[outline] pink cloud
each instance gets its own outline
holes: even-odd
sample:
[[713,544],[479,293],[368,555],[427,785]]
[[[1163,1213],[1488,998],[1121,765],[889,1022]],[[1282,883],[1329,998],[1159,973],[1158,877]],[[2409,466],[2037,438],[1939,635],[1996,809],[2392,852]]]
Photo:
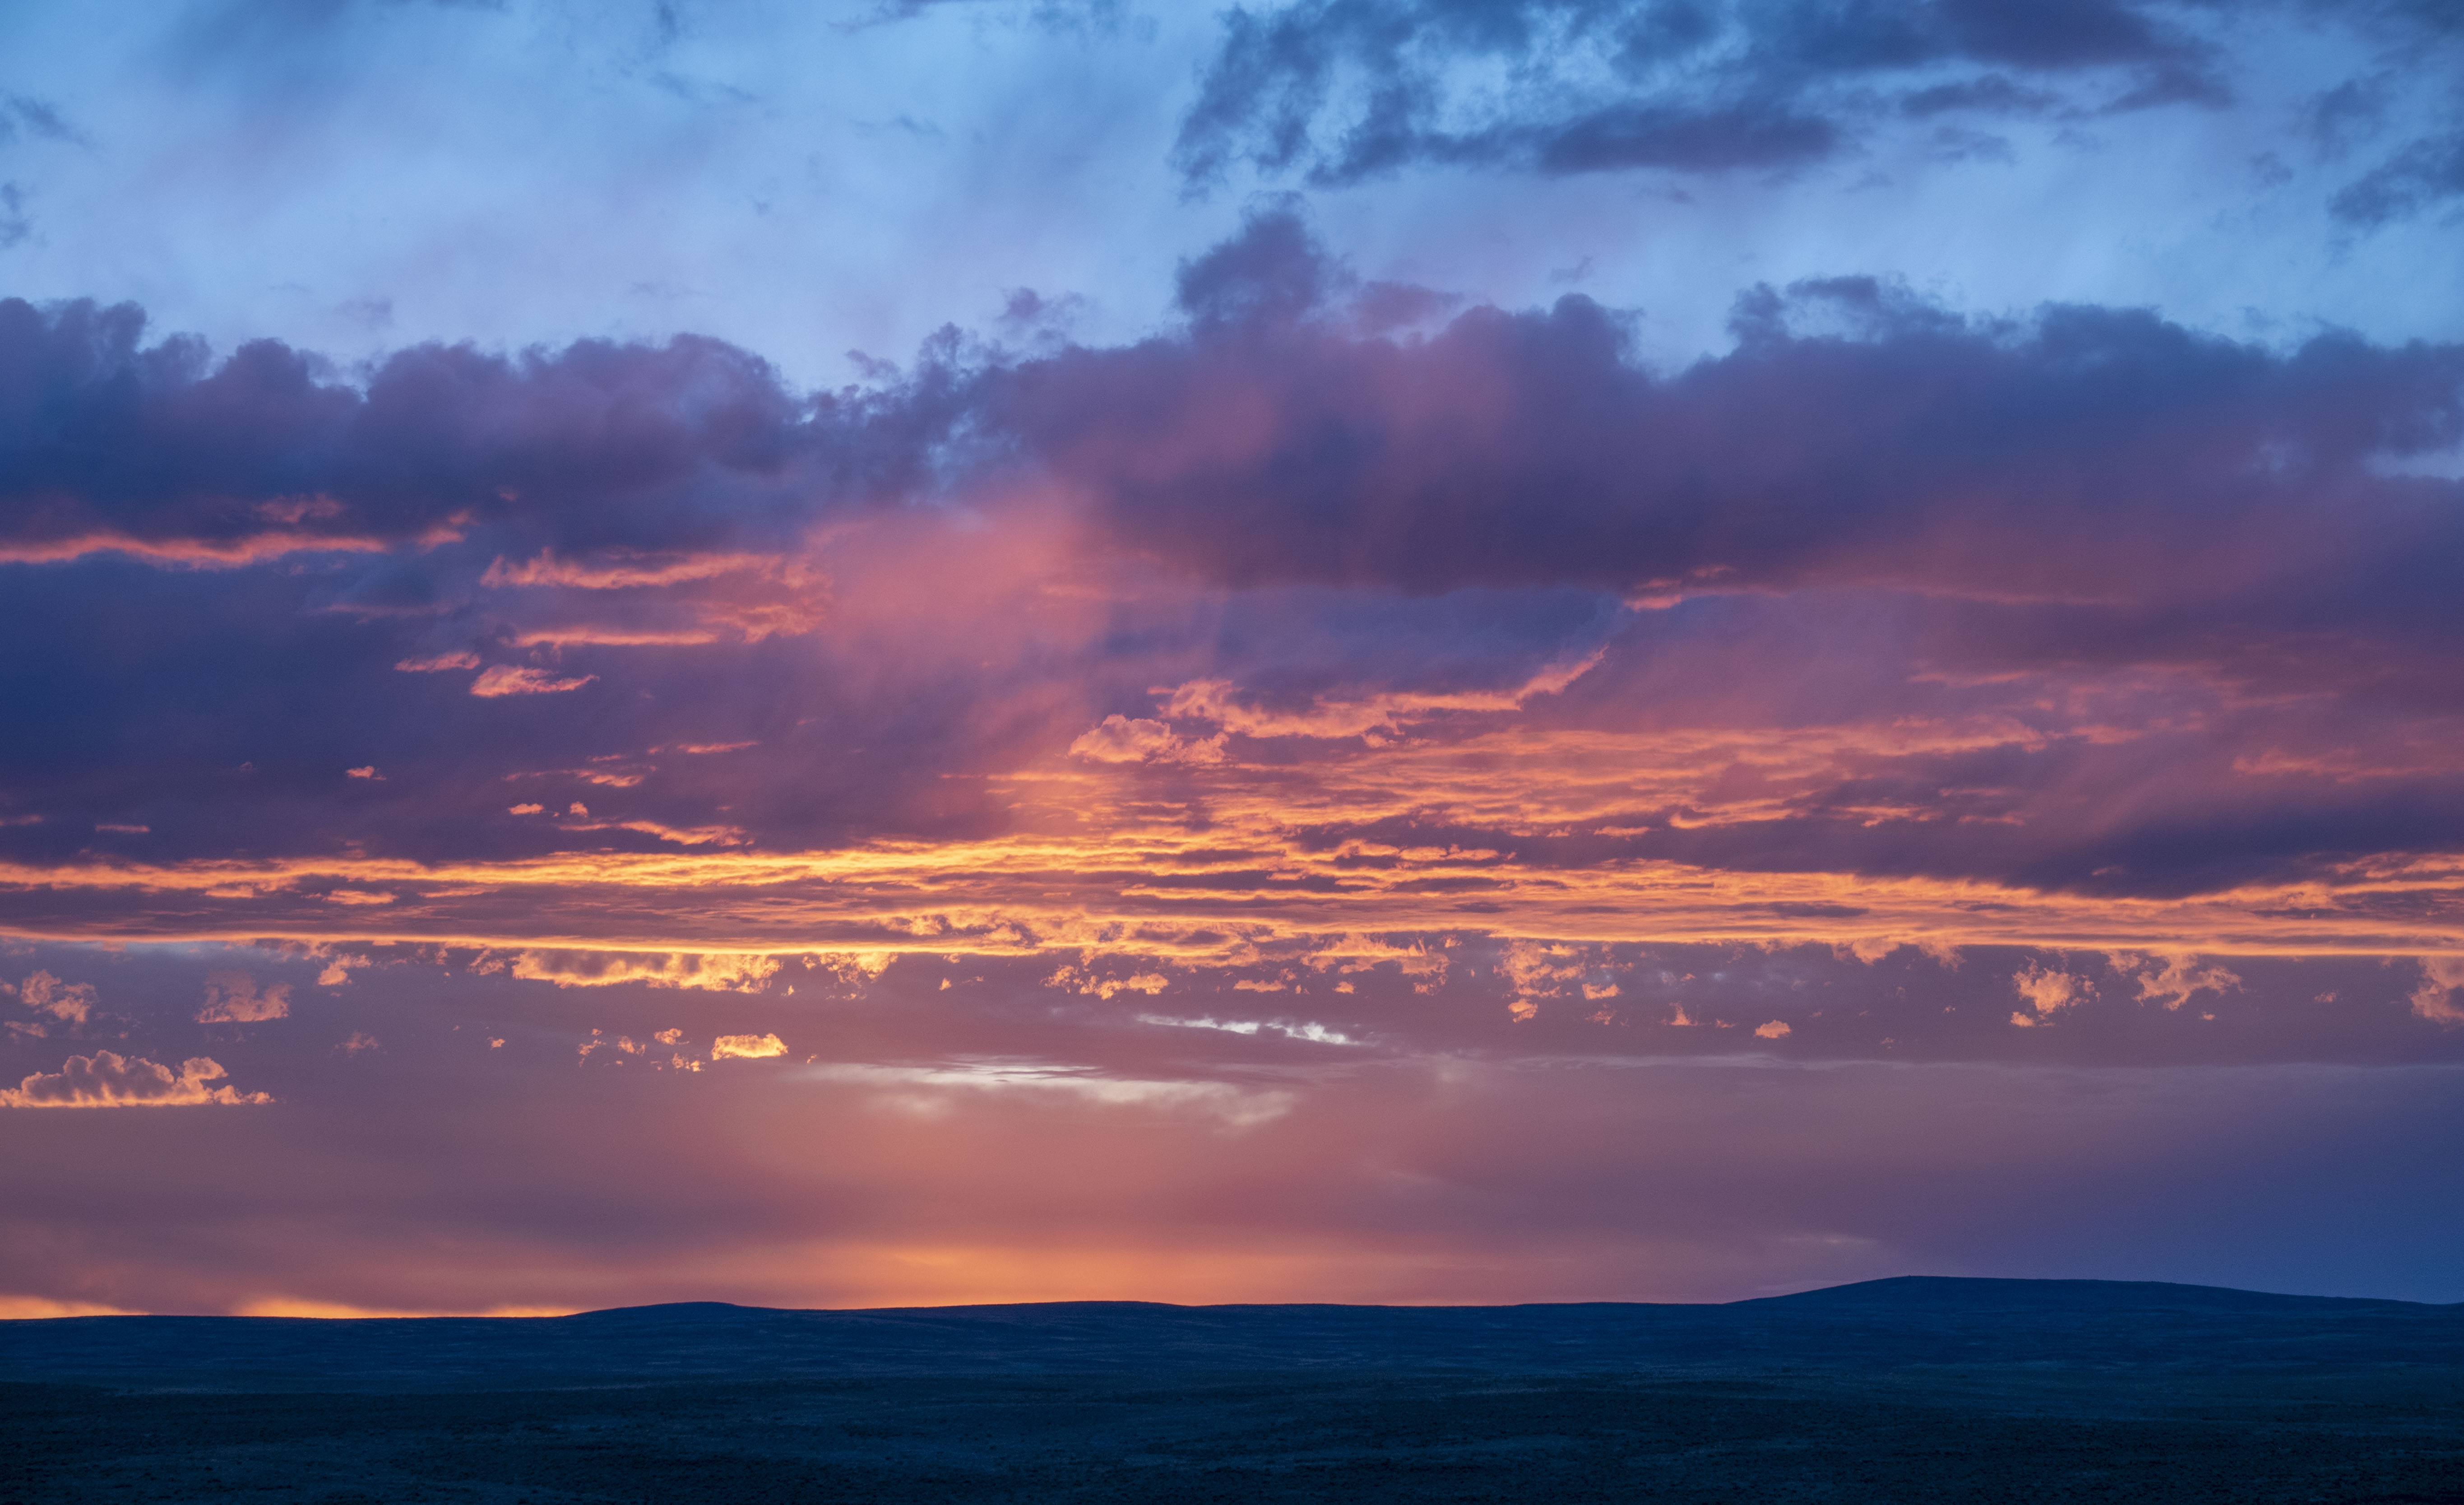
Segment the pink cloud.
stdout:
[[577,690],[594,681],[598,675],[560,676],[539,669],[500,664],[489,668],[478,676],[469,691],[473,696],[486,697],[561,693]]
[[2464,956],[2439,955],[2420,959],[2421,981],[2407,998],[2413,1012],[2420,1017],[2444,1026],[2464,1026],[2464,1003],[2459,1003],[2458,992],[2464,992]]
[[28,1008],[46,1013],[62,1022],[77,1027],[87,1023],[98,1002],[96,987],[91,983],[66,984],[47,971],[37,970],[26,978],[16,990],[20,1002]]
[[289,985],[277,983],[259,989],[255,980],[244,972],[219,971],[209,975],[205,991],[205,1004],[195,1017],[197,1023],[257,1023],[286,1018],[289,1014]]
[[536,558],[515,564],[498,557],[486,570],[480,582],[491,587],[555,586],[595,590],[631,589],[704,580],[732,573],[766,573],[776,568],[777,561],[765,556],[740,553],[677,557],[663,560],[620,552],[592,563],[560,558],[545,551]]

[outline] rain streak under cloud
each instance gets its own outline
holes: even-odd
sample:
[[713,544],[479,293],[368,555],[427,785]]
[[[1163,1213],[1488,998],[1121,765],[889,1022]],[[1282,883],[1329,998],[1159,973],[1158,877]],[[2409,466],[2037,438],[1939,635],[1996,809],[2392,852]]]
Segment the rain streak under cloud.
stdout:
[[[1901,5],[1302,3],[1188,18],[1111,7],[925,6],[802,18],[712,10],[195,5],[121,35],[60,11],[0,24],[59,62],[1,88],[0,360],[0,1311],[549,1312],[670,1298],[828,1305],[1074,1297],[1417,1301],[1726,1298],[1896,1273],[2114,1276],[2456,1300],[2464,1070],[2464,317],[2448,276],[2464,220],[2464,33],[2436,6]],[[435,145],[562,100],[576,125],[446,163]],[[155,224],[94,188],[156,182]]]

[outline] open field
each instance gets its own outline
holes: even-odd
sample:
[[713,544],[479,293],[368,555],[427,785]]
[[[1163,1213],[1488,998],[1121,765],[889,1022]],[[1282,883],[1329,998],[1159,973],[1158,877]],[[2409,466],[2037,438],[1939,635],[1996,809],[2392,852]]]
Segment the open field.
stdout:
[[2454,1374],[2194,1383],[1988,1372],[1877,1380],[1837,1375],[1662,1379],[1482,1376],[919,1379],[694,1383],[609,1389],[399,1395],[121,1395],[81,1387],[9,1385],[0,1397],[11,1418],[0,1499],[26,1501],[573,1502],[587,1501],[1632,1500],[2464,1501],[2464,1383]]
[[1888,1284],[1729,1307],[1491,1309],[1035,1307],[851,1315],[672,1307],[530,1322],[288,1323],[254,1319],[132,1318],[13,1324],[0,1335],[0,1505],[57,1501],[487,1502],[1404,1500],[2464,1502],[2464,1375],[2452,1310],[2389,1303],[2307,1303],[2167,1288],[1941,1282]]

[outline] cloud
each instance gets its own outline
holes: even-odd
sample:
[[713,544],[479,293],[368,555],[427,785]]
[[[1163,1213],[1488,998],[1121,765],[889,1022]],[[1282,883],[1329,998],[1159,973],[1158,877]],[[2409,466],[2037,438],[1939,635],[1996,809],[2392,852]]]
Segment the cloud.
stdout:
[[1206,1029],[1245,1036],[1256,1036],[1263,1030],[1269,1030],[1290,1039],[1311,1043],[1341,1045],[1354,1045],[1360,1043],[1351,1036],[1315,1022],[1221,1020],[1208,1016],[1185,1018],[1147,1013],[1136,1015],[1139,1023],[1174,1028]]
[[889,1101],[921,1116],[939,1117],[972,1097],[1030,1103],[1058,1099],[1123,1113],[1144,1113],[1152,1121],[1206,1120],[1238,1132],[1273,1121],[1288,1112],[1296,1096],[1290,1092],[1231,1083],[1124,1076],[1088,1066],[1029,1060],[962,1059],[926,1068],[856,1064],[815,1066],[798,1073],[807,1078],[856,1085],[886,1094]]
[[40,139],[78,144],[92,144],[87,136],[65,119],[56,106],[45,100],[28,96],[10,94],[0,100],[0,144],[13,141],[21,130]]
[[33,233],[34,222],[25,211],[26,193],[21,186],[13,182],[0,183],[0,249],[6,249],[23,242]]
[[1164,991],[1172,985],[1172,980],[1161,972],[1134,972],[1126,976],[1102,976],[1089,966],[1065,963],[1043,981],[1046,986],[1063,988],[1109,1001],[1122,992],[1139,992],[1151,997]]
[[195,1016],[197,1023],[256,1023],[285,1018],[290,1014],[288,984],[269,985],[260,990],[253,978],[243,972],[222,971],[211,974],[206,985],[204,1006]]
[[2168,1010],[2179,1009],[2200,991],[2210,991],[2219,995],[2242,988],[2242,978],[2223,964],[2201,964],[2197,957],[2181,955],[2154,958],[2117,952],[2107,959],[2112,970],[2136,981],[2141,1000],[2161,1000]]
[[597,675],[558,676],[549,672],[530,667],[500,664],[489,667],[471,685],[470,694],[485,697],[572,692],[595,681]]
[[534,559],[515,564],[499,558],[493,562],[480,580],[488,587],[561,586],[592,590],[613,590],[698,581],[736,572],[769,573],[778,562],[765,556],[736,554],[647,558],[621,549],[593,563],[560,559],[548,550]]
[[[1294,269],[1318,255],[1278,211],[1259,217],[1236,245],[1243,266],[1191,302],[1200,319],[1189,338],[1033,362],[988,377],[983,401],[1075,491],[1116,542],[1226,586],[1306,582],[1421,591],[1564,585],[1678,599],[1692,593],[1856,585],[1899,587],[1986,601],[2113,606],[2219,602],[2272,572],[2245,549],[2196,549],[2221,528],[2279,527],[2317,550],[2304,595],[2405,538],[2419,547],[2443,526],[2413,510],[2419,484],[2374,478],[2370,456],[2464,439],[2464,351],[2431,344],[2382,351],[2335,335],[2279,356],[2122,310],[2056,307],[2013,322],[1959,319],[1886,283],[1850,277],[1750,296],[1738,308],[1739,348],[1663,376],[1636,363],[1621,317],[1577,295],[1537,313],[1470,310],[1423,342],[1363,341],[1314,316],[1326,274]],[[2322,486],[2361,506],[2360,515],[2321,506]],[[1775,430],[1763,421],[1777,404],[1793,418]]]
[[1694,175],[1794,166],[1844,153],[1895,102],[1913,111],[2040,112],[2059,98],[2077,110],[2223,100],[2203,49],[2154,7],[2115,0],[2015,8],[1960,0],[1860,7],[1529,0],[1471,5],[1453,0],[1301,0],[1270,10],[1231,10],[1173,150],[1174,164],[1196,185],[1220,183],[1236,164],[1335,188],[1412,167],[1476,166],[1556,175],[1649,167]]
[[771,1033],[720,1035],[714,1041],[711,1059],[715,1060],[731,1058],[758,1059],[783,1056],[787,1048],[778,1035]]
[[1129,718],[1116,714],[1078,737],[1067,749],[1073,755],[1103,763],[1133,763],[1151,760],[1178,763],[1210,763],[1221,761],[1221,738],[1199,739],[1177,735],[1166,720]]
[[2414,1014],[2443,1026],[2464,1025],[2464,1005],[2458,1005],[2457,993],[2464,988],[2464,956],[2431,956],[2420,960],[2422,979],[2407,999]]
[[398,672],[431,673],[481,668],[482,661],[476,653],[466,652],[456,652],[438,654],[402,659],[393,666]]
[[756,953],[700,952],[666,953],[604,951],[523,950],[508,960],[489,959],[481,966],[505,969],[516,978],[550,982],[561,987],[645,984],[650,986],[719,991],[759,991],[780,972],[781,963],[776,956]]
[[[1247,737],[1347,738],[1397,732],[1410,723],[1447,712],[1506,712],[1518,710],[1535,695],[1560,693],[1598,662],[1604,653],[1596,650],[1574,662],[1546,666],[1522,685],[1500,690],[1414,691],[1386,692],[1356,698],[1317,697],[1307,709],[1278,710],[1244,704],[1235,685],[1222,679],[1192,680],[1162,694],[1158,709],[1172,718],[1193,718]],[[1203,742],[1174,739],[1164,722],[1138,721],[1123,723],[1132,746],[1160,735],[1164,746],[1180,748],[1182,761],[1214,761],[1221,753],[1221,735]],[[1114,716],[1101,732],[1123,719]],[[1202,759],[1192,755],[1192,749],[1207,753]]]
[[[1387,936],[1478,921],[1531,944],[1583,943],[1615,914],[1682,912],[1683,936],[2230,952],[2285,909],[2347,944],[2419,946],[2464,836],[2450,675],[2464,623],[2438,562],[2464,547],[2455,481],[2387,467],[2464,441],[2464,349],[2327,336],[2283,349],[2236,343],[2133,311],[2072,306],[1998,320],[1956,315],[1885,280],[1839,279],[1754,294],[1738,308],[1734,348],[1664,370],[1638,354],[1631,315],[1578,298],[1373,336],[1353,314],[1365,293],[1292,211],[1270,210],[1184,269],[1181,323],[1135,343],[999,354],[953,343],[867,393],[794,397],[756,357],[711,343],[581,344],[509,361],[421,347],[344,386],[298,352],[254,348],[218,364],[110,310],[33,313],[32,387],[111,439],[78,449],[36,403],[14,439],[77,510],[169,547],[348,526],[388,541],[378,553],[194,570],[88,557],[10,567],[0,694],[71,732],[11,743],[11,901],[72,934],[135,914],[176,934],[455,935],[501,954],[768,955],[801,943],[923,948],[961,935],[1058,951],[1145,922]],[[827,606],[804,633],[714,627],[725,614]],[[688,975],[532,960],[548,981]],[[187,728],[175,761],[146,731],[169,706]],[[2214,907],[2125,913],[2100,898],[2191,903]]]
[[[466,347],[423,346],[389,357],[361,388],[321,379],[311,359],[274,341],[253,342],[218,364],[192,336],[142,346],[145,317],[136,306],[71,302],[47,310],[0,299],[0,347],[11,352],[0,422],[0,471],[15,525],[0,532],[0,549],[56,558],[113,548],[170,562],[236,563],[286,553],[439,546],[477,527],[524,557],[508,520],[566,514],[562,524],[530,533],[528,558],[577,561],[612,542],[624,556],[720,542],[731,529],[688,520],[676,504],[701,489],[757,495],[818,434],[761,362],[712,341],[683,338],[658,351],[584,343],[555,357],[498,358]],[[595,495],[595,523],[562,504]],[[136,441],[126,449],[89,442],[102,432]]]
[[2376,167],[2339,191],[2329,203],[2335,217],[2364,229],[2374,229],[2419,214],[2441,204],[2464,196],[2464,128],[2412,140]]
[[[1509,983],[1515,994],[1508,1012],[1519,1022],[1537,1018],[1542,998],[1578,996],[1596,1002],[1593,990],[1607,975],[1607,960],[1584,946],[1519,940],[1509,942],[1499,961],[1498,971]],[[1443,958],[1439,958],[1439,979],[1443,975]]]
[[29,1009],[47,1014],[59,1021],[74,1026],[82,1026],[88,1022],[98,1003],[97,990],[91,983],[65,984],[48,971],[36,970],[29,975],[15,990],[20,1003]]
[[265,1093],[244,1094],[222,1080],[228,1073],[209,1057],[185,1060],[176,1073],[169,1068],[139,1057],[125,1057],[109,1051],[99,1051],[92,1056],[70,1056],[59,1073],[28,1074],[15,1089],[0,1089],[0,1107],[43,1108],[160,1107],[209,1104],[262,1104],[274,1100]]
[[[347,1063],[316,1041],[319,1068],[351,1078],[348,1093],[285,1093],[282,1115],[139,1116],[99,1137],[69,1116],[14,1125],[33,1151],[0,1163],[0,1192],[28,1248],[11,1266],[17,1292],[147,1310],[220,1311],[278,1296],[416,1311],[610,1305],[697,1297],[801,1307],[1001,1299],[1468,1301],[1719,1299],[1926,1267],[2012,1273],[2053,1249],[2123,1260],[2158,1242],[2171,1262],[2125,1270],[2277,1289],[2322,1269],[2329,1288],[2436,1299],[2453,1289],[2454,1166],[2387,1147],[2451,1141],[2460,1115],[2455,1066],[2101,1068],[1794,1060],[1815,1031],[1759,1042],[1739,1029],[1693,1031],[1727,1049],[1721,1060],[1639,1060],[1629,1049],[1574,1061],[1543,1050],[1334,1051],[1213,1030],[1130,1026],[1078,1036],[1151,1055],[879,1051],[861,1041],[812,1064],[577,1072],[525,1030],[497,1051],[465,1030],[422,1066],[400,1044]],[[979,1045],[1022,1041],[991,1007],[971,1019]],[[305,1187],[325,1215],[310,1229],[277,1216]],[[439,1175],[440,1128],[475,1149]],[[478,1082],[456,1085],[439,1070],[449,1058],[476,1064]],[[2294,1175],[2305,1151],[2334,1168],[2326,1178]],[[173,1194],[211,1178],[214,1199]],[[1571,1040],[1616,1034],[1576,1021]]]
[[2061,1010],[2074,1007],[2096,993],[2094,982],[2083,976],[2046,966],[2033,960],[2012,978],[2013,986],[2031,1006],[2038,1019],[2050,1017]]

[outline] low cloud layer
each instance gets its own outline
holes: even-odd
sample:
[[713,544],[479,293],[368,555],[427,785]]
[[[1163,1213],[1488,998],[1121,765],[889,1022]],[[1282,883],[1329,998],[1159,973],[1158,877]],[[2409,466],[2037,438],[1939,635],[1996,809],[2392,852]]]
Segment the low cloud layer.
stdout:
[[[1810,952],[1434,947],[1447,961],[1359,941],[1344,957],[1243,974],[1083,955],[1058,982],[1049,958],[800,962],[759,994],[686,993],[637,983],[585,990],[406,956],[379,956],[348,986],[303,992],[285,1027],[232,1046],[232,1074],[275,1102],[132,1114],[11,1114],[13,1154],[0,1173],[12,1295],[129,1310],[550,1310],[685,1297],[817,1305],[1120,1296],[1194,1300],[1716,1299],[1901,1272],[2107,1275],[2451,1299],[2457,1185],[2451,1158],[2415,1151],[2453,1137],[2457,1062],[2406,1064],[2411,965],[2219,963],[2082,955],[1851,958]],[[207,1031],[171,1007],[207,965],[305,978],[316,957],[53,947],[41,957],[126,1000],[132,1029],[162,1055]],[[2316,1059],[2361,1014],[2378,1019],[2385,1054],[2337,1065]],[[2080,980],[2032,1029],[2007,1022],[2049,972]],[[143,1057],[97,1053],[94,1068],[177,1101]],[[2030,1058],[1947,1058],[1960,1039],[2016,1042]],[[231,1084],[193,1060],[190,1094]],[[379,1022],[383,1049],[340,1050]]]

